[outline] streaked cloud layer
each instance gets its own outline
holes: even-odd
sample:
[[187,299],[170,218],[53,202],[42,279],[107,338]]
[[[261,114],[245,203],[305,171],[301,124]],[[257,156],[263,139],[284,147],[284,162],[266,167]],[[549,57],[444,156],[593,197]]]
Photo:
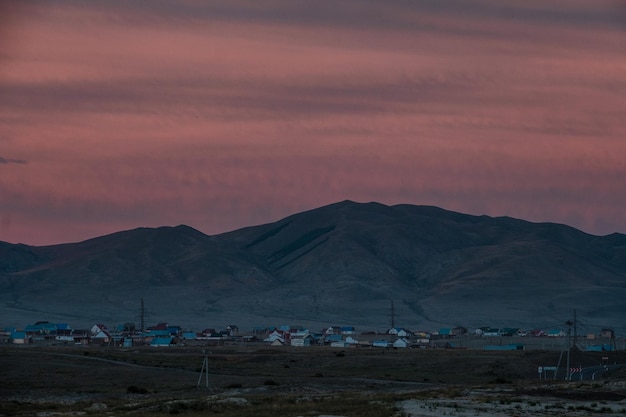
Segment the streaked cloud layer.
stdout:
[[276,220],[293,213],[344,199],[434,205],[461,212],[565,223],[594,234],[626,232],[626,22],[626,9],[621,1],[366,1],[162,1],[142,2],[4,2],[0,9],[0,182],[0,240],[36,244],[65,243],[133,227],[186,224],[211,234]]

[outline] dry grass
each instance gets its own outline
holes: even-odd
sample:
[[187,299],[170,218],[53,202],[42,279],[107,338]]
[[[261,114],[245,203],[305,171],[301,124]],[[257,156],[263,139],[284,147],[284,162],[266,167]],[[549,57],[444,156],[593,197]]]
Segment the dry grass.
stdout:
[[[406,400],[432,400],[451,401],[472,396],[480,402],[490,400],[492,394],[470,394],[471,390],[494,392],[514,404],[517,397],[570,395],[561,385],[537,386],[536,366],[557,359],[555,352],[515,352],[388,350],[366,349],[345,350],[341,356],[337,350],[325,348],[296,349],[292,348],[214,347],[209,358],[209,390],[196,387],[204,356],[200,350],[179,347],[155,349],[147,348],[120,349],[95,347],[22,347],[0,346],[0,367],[3,371],[0,387],[0,415],[33,415],[37,413],[56,413],[83,412],[89,415],[127,415],[146,416],[182,414],[189,416],[218,414],[225,417],[245,415],[266,416],[306,416],[329,415],[354,416],[401,416],[396,404]],[[588,393],[609,392],[596,384],[580,384],[575,388],[581,398]],[[611,393],[615,399],[623,398],[623,390]],[[573,407],[591,407],[586,404],[574,404]]]

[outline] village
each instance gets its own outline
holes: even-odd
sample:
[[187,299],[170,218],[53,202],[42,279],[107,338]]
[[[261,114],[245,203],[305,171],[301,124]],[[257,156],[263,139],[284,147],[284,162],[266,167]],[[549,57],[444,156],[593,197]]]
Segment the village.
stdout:
[[199,332],[162,322],[144,329],[137,328],[133,322],[110,327],[99,323],[85,329],[75,329],[69,324],[40,321],[20,329],[8,327],[0,329],[0,344],[27,345],[111,346],[116,347],[147,346],[155,347],[196,346],[218,346],[244,344],[302,347],[327,346],[334,348],[431,349],[528,350],[562,350],[568,346],[577,346],[580,351],[614,351],[626,349],[625,337],[616,337],[613,329],[598,329],[597,333],[578,334],[570,328],[535,329],[529,331],[506,327],[502,328],[482,327],[471,330],[461,326],[440,328],[435,331],[411,331],[403,327],[391,327],[386,331],[359,331],[353,326],[330,326],[314,331],[301,326],[277,326],[257,327],[242,332],[237,325],[229,325],[222,329],[207,328]]

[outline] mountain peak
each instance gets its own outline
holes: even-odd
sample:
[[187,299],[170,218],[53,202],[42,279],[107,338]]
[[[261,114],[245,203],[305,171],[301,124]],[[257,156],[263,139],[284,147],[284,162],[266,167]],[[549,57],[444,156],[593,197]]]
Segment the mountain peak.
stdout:
[[[623,301],[626,291],[626,236],[617,234],[604,237],[591,236],[564,225],[535,223],[501,217],[475,216],[449,211],[437,207],[402,204],[390,206],[374,202],[362,203],[347,200],[289,216],[273,223],[245,228],[210,237],[189,226],[142,228],[116,233],[73,244],[38,247],[0,244],[0,316],[25,322],[53,318],[50,314],[126,322],[135,317],[137,299],[144,298],[162,319],[191,327],[225,324],[273,325],[277,322],[345,323],[374,327],[387,325],[389,300],[396,300],[396,314],[408,327],[461,323],[467,326],[498,326],[539,327],[546,323],[565,322],[574,306],[589,325],[619,325],[626,311]],[[69,291],[82,295],[75,304],[62,302]]]

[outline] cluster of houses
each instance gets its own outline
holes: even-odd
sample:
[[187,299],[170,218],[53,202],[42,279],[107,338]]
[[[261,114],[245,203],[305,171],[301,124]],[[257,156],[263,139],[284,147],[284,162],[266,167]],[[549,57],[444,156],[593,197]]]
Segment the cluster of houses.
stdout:
[[307,329],[300,327],[280,326],[282,327],[267,329],[262,341],[273,346],[281,346],[285,345],[296,346],[304,346],[323,345],[340,348],[361,346],[389,348],[428,347],[435,335],[424,332],[411,332],[403,328],[392,328],[384,333],[373,332],[357,333],[355,326],[330,326],[319,332],[312,332]]
[[[300,326],[258,327],[249,332],[240,332],[236,325],[231,325],[221,330],[207,328],[200,332],[186,331],[179,326],[160,323],[142,330],[136,328],[133,323],[127,323],[111,329],[102,324],[96,324],[87,329],[74,329],[68,324],[43,321],[26,326],[23,330],[7,328],[0,332],[0,341],[16,344],[28,344],[33,343],[126,346],[148,345],[157,347],[175,345],[196,346],[219,345],[227,343],[259,343],[274,346],[328,346],[340,348],[357,347],[402,348],[449,348],[456,347],[456,341],[463,338],[486,338],[527,337],[563,337],[567,335],[562,329],[523,331],[516,328],[497,328],[483,327],[470,332],[464,327],[442,328],[434,332],[417,331],[413,332],[401,327],[393,327],[385,332],[357,332],[354,326],[330,326],[315,332]],[[614,332],[610,329],[602,329],[598,335],[592,334],[584,336],[588,340],[599,338],[614,340]],[[512,349],[520,349],[520,343],[507,345]],[[497,343],[494,348],[502,350],[503,343]]]
[[53,323],[42,321],[28,325],[21,331],[14,328],[4,328],[0,333],[0,337],[5,343],[22,344],[40,343],[51,344],[105,345],[120,346],[147,345],[156,346],[168,346],[185,340],[194,341],[225,340],[239,332],[236,326],[228,326],[225,330],[217,331],[213,329],[206,329],[199,333],[185,331],[179,326],[173,326],[166,323],[159,323],[144,330],[136,329],[135,324],[129,323],[110,329],[104,324],[96,324],[87,329],[74,329],[67,323]]

